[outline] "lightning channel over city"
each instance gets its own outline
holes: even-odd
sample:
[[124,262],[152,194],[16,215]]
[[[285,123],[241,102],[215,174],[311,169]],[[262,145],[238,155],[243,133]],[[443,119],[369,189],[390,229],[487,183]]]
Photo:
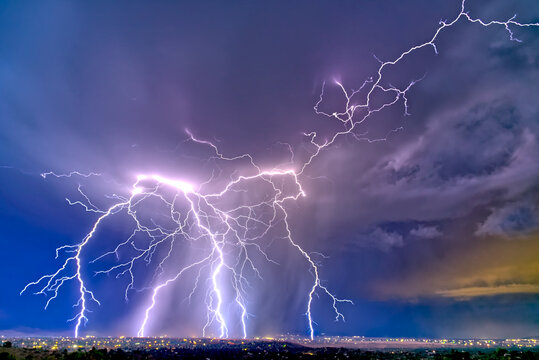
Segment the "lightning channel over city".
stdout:
[[[203,178],[169,169],[140,171],[140,166],[127,176],[129,182],[124,183],[98,168],[88,171],[82,166],[67,171],[45,168],[37,176],[45,186],[66,184],[77,187],[64,199],[74,211],[82,210],[91,223],[80,238],[51,250],[52,259],[40,261],[58,264],[53,271],[39,274],[20,289],[19,296],[42,295],[45,311],[69,292],[75,293],[75,302],[64,310],[74,338],[84,338],[92,319],[107,305],[93,285],[93,279],[121,284],[122,303],[126,305],[138,298],[135,313],[129,315],[132,335],[142,338],[161,333],[160,320],[170,303],[191,307],[199,325],[194,333],[204,338],[253,338],[258,334],[253,323],[262,311],[254,305],[258,289],[269,286],[268,293],[276,297],[285,296],[272,291],[265,279],[279,269],[283,260],[272,249],[277,246],[295,259],[302,285],[298,286],[302,313],[298,313],[305,334],[311,341],[326,331],[319,322],[319,309],[326,307],[335,323],[342,324],[350,321],[349,313],[359,306],[355,297],[333,284],[331,273],[325,263],[327,257],[298,234],[294,226],[295,208],[304,200],[323,196],[308,187],[313,178],[330,176],[317,163],[336,150],[345,139],[371,146],[389,143],[407,129],[408,123],[392,124],[378,136],[368,131],[374,121],[383,121],[398,112],[405,119],[422,110],[413,107],[415,91],[430,78],[428,71],[406,80],[404,85],[391,85],[403,82],[393,78],[409,58],[429,49],[436,60],[445,51],[438,44],[455,30],[470,29],[501,32],[509,46],[527,47],[519,32],[539,28],[539,21],[524,22],[516,13],[495,20],[478,17],[468,6],[470,1],[456,2],[455,15],[439,21],[436,27],[411,44],[399,48],[396,56],[386,60],[372,55],[377,68],[353,89],[345,79],[325,79],[316,84],[317,92],[313,99],[311,115],[327,120],[331,127],[330,131],[306,129],[298,135],[298,143],[279,142],[275,147],[284,148],[286,160],[270,161],[257,159],[263,151],[231,153],[224,150],[221,141],[191,126],[182,130],[182,144],[203,157],[200,166],[210,168],[208,176]],[[442,238],[439,223],[424,215],[424,221],[417,221],[404,230],[411,238]],[[387,247],[380,247],[382,253],[404,245],[394,229],[396,220],[388,220],[368,233],[387,239]],[[89,183],[111,188],[98,200],[94,189],[89,191]],[[458,291],[448,286],[434,290],[438,296],[450,297]],[[186,290],[186,296],[170,298],[169,294],[179,283]],[[114,226],[125,230],[128,236],[106,235]],[[411,298],[418,299],[426,296],[419,290]],[[336,109],[330,93],[338,97]],[[476,231],[477,236],[488,232],[482,228]],[[353,190],[342,188],[344,196]],[[385,161],[383,167],[389,167],[393,162]],[[384,292],[379,298],[392,298]],[[525,141],[527,132],[518,135]],[[536,291],[525,287],[527,294]],[[420,171],[417,166],[410,177]],[[354,166],[348,162],[338,166]],[[473,284],[482,282],[472,278]],[[443,220],[457,217],[448,215]]]

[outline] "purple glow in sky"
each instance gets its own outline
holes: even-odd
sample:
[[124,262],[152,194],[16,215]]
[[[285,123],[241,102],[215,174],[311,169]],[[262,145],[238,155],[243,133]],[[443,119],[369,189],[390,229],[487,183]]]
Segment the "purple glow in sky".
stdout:
[[[306,3],[291,5],[237,3],[225,9],[215,4],[134,4],[118,22],[121,4],[59,5],[46,9],[59,20],[55,22],[39,17],[30,29],[23,26],[36,10],[24,3],[5,5],[13,32],[3,40],[12,50],[0,70],[7,96],[2,105],[4,145],[3,238],[24,237],[20,246],[5,244],[13,254],[28,254],[23,269],[7,261],[5,267],[16,274],[8,287],[45,296],[47,313],[16,314],[33,299],[0,302],[0,328],[13,333],[64,333],[68,328],[61,321],[72,317],[74,333],[243,337],[290,332],[314,336],[322,333],[385,336],[533,336],[539,289],[537,260],[539,215],[538,112],[533,100],[537,94],[537,20],[510,14],[507,4],[493,3],[486,7],[463,1],[436,6],[344,3],[340,6],[323,3],[305,10]],[[26,284],[45,254],[56,248],[56,262],[37,267],[46,274]],[[56,52],[32,42],[19,45],[42,27],[47,28],[42,37]],[[366,47],[376,56],[359,53],[365,69],[352,66],[353,49]],[[48,55],[37,64],[28,51]],[[328,20],[327,13],[346,15],[341,21]],[[349,16],[364,9],[365,22]],[[394,14],[384,15],[384,7],[394,5]],[[56,196],[63,193],[68,203],[61,205]],[[523,2],[523,9],[539,9]]]

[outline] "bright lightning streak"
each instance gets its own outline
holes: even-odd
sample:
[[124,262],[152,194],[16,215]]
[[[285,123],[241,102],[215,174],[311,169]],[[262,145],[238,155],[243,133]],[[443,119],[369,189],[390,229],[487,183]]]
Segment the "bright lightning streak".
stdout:
[[40,174],[42,178],[46,178],[49,176],[60,178],[76,176],[78,176],[86,178],[93,176],[101,176],[101,174],[92,172],[87,173],[83,173],[76,171],[72,171],[66,174],[58,174],[54,172],[50,171],[52,172],[47,172]]
[[[62,246],[56,250],[56,258],[63,252],[69,255],[57,271],[28,284],[20,294],[35,286],[39,287],[36,294],[51,294],[46,302],[45,309],[58,295],[59,289],[69,280],[78,284],[79,298],[75,306],[78,310],[75,316],[75,337],[79,336],[80,327],[88,321],[89,302],[100,304],[86,284],[83,275],[83,250],[94,237],[101,223],[117,214],[125,211],[135,224],[131,236],[111,250],[94,259],[91,264],[113,254],[120,263],[107,269],[97,271],[97,275],[116,273],[116,277],[128,276],[130,280],[125,290],[125,299],[134,287],[134,266],[140,262],[150,263],[159,253],[158,249],[168,249],[156,268],[154,279],[158,279],[172,254],[176,241],[183,240],[193,244],[203,243],[207,245],[197,261],[184,265],[171,277],[152,286],[151,304],[146,309],[137,336],[143,336],[162,289],[175,282],[189,271],[196,271],[195,284],[188,299],[197,291],[202,274],[207,271],[211,285],[206,293],[206,322],[202,330],[204,337],[209,329],[216,328],[221,338],[229,335],[229,325],[223,309],[226,289],[233,293],[229,302],[237,305],[243,338],[247,336],[249,274],[262,278],[252,254],[259,254],[267,261],[275,263],[266,253],[261,241],[280,229],[285,233],[279,237],[287,241],[304,259],[313,278],[313,282],[307,297],[306,314],[310,337],[315,334],[312,306],[315,295],[319,292],[328,296],[337,320],[345,319],[338,306],[352,301],[338,298],[321,283],[318,266],[309,253],[293,239],[285,203],[306,195],[300,182],[305,170],[323,150],[327,149],[341,136],[350,135],[360,140],[385,142],[386,138],[372,139],[355,132],[358,127],[373,115],[402,101],[404,114],[408,115],[408,92],[420,79],[411,81],[404,89],[383,85],[384,71],[420,49],[430,47],[437,53],[436,42],[440,34],[462,20],[485,27],[500,26],[506,30],[511,41],[520,42],[511,28],[538,27],[539,23],[521,23],[516,21],[516,15],[505,21],[494,20],[488,21],[471,17],[467,11],[463,0],[459,14],[452,21],[441,21],[430,40],[408,48],[393,60],[381,61],[375,75],[369,78],[356,90],[347,90],[340,82],[336,82],[346,100],[344,110],[330,113],[319,110],[324,98],[324,85],[318,102],[314,106],[315,113],[339,121],[344,129],[334,132],[328,139],[320,140],[316,131],[305,133],[314,149],[305,161],[296,163],[295,169],[282,169],[262,170],[248,153],[228,158],[212,142],[197,139],[187,130],[191,141],[212,148],[216,159],[230,162],[248,160],[254,171],[253,175],[240,175],[226,183],[218,193],[203,193],[201,187],[212,182],[214,177],[196,187],[187,182],[158,175],[139,175],[132,186],[129,198],[115,195],[110,198],[119,201],[106,210],[98,209],[78,186],[78,190],[84,201],[68,201],[70,205],[81,205],[86,211],[99,214],[91,230],[78,244]],[[166,208],[175,227],[168,229],[144,218],[139,214],[149,200],[156,200]],[[238,204],[234,196],[240,193],[247,193],[250,186],[256,186],[264,200],[255,200],[256,196],[248,197]],[[68,177],[77,176],[87,178],[101,174],[73,172],[66,174],[47,172],[41,176]],[[391,99],[374,107],[372,99],[378,93],[393,95]],[[120,252],[124,248],[137,253],[126,261],[120,262]],[[143,247],[134,240],[141,234],[148,240]],[[286,143],[291,153],[291,162],[297,161],[291,146]],[[175,189],[173,197],[166,194],[165,188]],[[188,207],[181,211],[182,204]]]
[[[380,64],[376,72],[376,76],[368,78],[358,90],[347,91],[343,85],[336,81],[336,85],[341,88],[346,100],[345,111],[330,113],[319,111],[319,105],[323,102],[324,86],[319,100],[313,108],[317,114],[338,120],[344,125],[345,129],[334,133],[329,140],[317,141],[318,134],[314,132],[305,133],[314,147],[314,151],[303,165],[298,175],[302,174],[305,169],[319,154],[323,150],[329,147],[340,137],[344,135],[351,135],[360,140],[365,140],[369,142],[378,141],[384,141],[388,138],[372,139],[364,137],[359,137],[354,133],[355,129],[373,115],[397,103],[402,100],[404,108],[404,114],[409,115],[407,93],[421,79],[412,81],[403,90],[393,86],[381,86],[384,70],[399,63],[405,58],[418,50],[429,47],[433,48],[435,53],[439,54],[435,43],[441,33],[461,21],[479,24],[484,27],[497,26],[503,26],[508,33],[511,41],[521,42],[513,33],[511,26],[520,28],[529,27],[539,27],[539,23],[522,23],[515,21],[516,15],[505,21],[484,21],[478,18],[471,17],[465,7],[466,0],[462,0],[459,14],[450,22],[440,21],[439,26],[429,40],[411,47],[404,51],[394,59],[389,61],[382,61],[375,57]],[[372,106],[372,99],[376,91],[393,94],[395,98],[378,106]],[[356,95],[364,89],[368,89],[366,96],[356,105],[351,105],[352,98],[356,99]],[[354,118],[358,110],[365,112],[356,119]],[[399,127],[391,132],[399,131]]]

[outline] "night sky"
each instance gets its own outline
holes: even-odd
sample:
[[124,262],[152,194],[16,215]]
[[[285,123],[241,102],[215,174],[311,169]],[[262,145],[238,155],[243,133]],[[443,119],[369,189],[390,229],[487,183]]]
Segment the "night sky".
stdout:
[[[309,140],[301,134],[315,130],[323,137],[339,128],[335,121],[314,113],[324,81],[326,94],[319,110],[332,112],[344,106],[337,80],[348,89],[357,89],[368,77],[376,75],[378,59],[391,60],[413,45],[430,40],[441,19],[452,19],[460,12],[460,0],[371,1],[200,1],[46,1],[0,1],[0,334],[72,334],[76,285],[67,283],[45,312],[45,296],[19,293],[27,283],[56,270],[61,261],[53,259],[58,246],[79,242],[97,218],[64,199],[81,200],[78,185],[98,207],[110,205],[107,195],[128,193],[137,173],[157,173],[198,184],[208,179],[217,168],[226,178],[247,171],[246,162],[222,163],[211,160],[211,149],[187,140],[186,128],[198,138],[210,140],[227,156],[249,153],[266,169],[289,161],[288,143],[298,155],[309,151]],[[513,29],[520,42],[511,41],[503,27],[488,27],[462,22],[440,34],[436,55],[431,46],[419,51],[386,72],[382,85],[402,86],[422,78],[408,93],[409,116],[405,116],[402,101],[368,119],[357,130],[367,137],[387,141],[367,142],[346,135],[319,155],[301,177],[307,196],[289,205],[290,223],[294,239],[309,252],[318,252],[322,282],[336,294],[355,303],[340,306],[347,322],[335,322],[328,298],[315,298],[313,313],[317,334],[342,335],[455,337],[515,337],[539,335],[539,28]],[[263,267],[264,281],[253,284],[249,336],[289,333],[308,335],[305,310],[310,274],[298,255],[277,240],[267,252],[279,261]],[[90,265],[86,279],[103,305],[93,307],[83,334],[136,335],[141,313],[150,297],[147,287],[153,279],[143,269],[127,304],[123,297],[126,279],[94,274]],[[168,289],[152,322],[149,335],[201,336],[199,305],[184,301],[191,284],[183,282]],[[473,17],[506,20],[516,13],[518,22],[538,22],[539,4],[536,0],[513,1],[471,1],[466,5]],[[86,255],[90,259],[130,235],[126,220],[106,222]],[[42,172],[67,173],[74,170],[101,173],[103,177],[42,178]]]

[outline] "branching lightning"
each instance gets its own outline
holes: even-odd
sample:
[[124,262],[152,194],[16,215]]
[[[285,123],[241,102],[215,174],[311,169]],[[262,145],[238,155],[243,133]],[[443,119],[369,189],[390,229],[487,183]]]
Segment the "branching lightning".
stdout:
[[[511,29],[527,27],[538,27],[539,23],[521,23],[516,21],[516,15],[504,21],[485,21],[471,16],[466,10],[463,0],[459,14],[451,21],[441,21],[430,40],[412,46],[391,61],[380,61],[375,76],[368,78],[357,90],[347,90],[340,82],[336,82],[345,99],[345,109],[331,113],[320,110],[324,97],[325,83],[314,109],[315,113],[336,120],[343,128],[322,141],[316,131],[304,133],[312,149],[304,161],[298,161],[291,146],[287,144],[294,164],[288,168],[262,169],[249,154],[227,157],[212,142],[198,139],[188,131],[189,139],[194,143],[211,148],[215,159],[233,163],[248,160],[249,169],[227,181],[219,192],[204,191],[205,185],[212,183],[215,176],[197,186],[187,182],[154,174],[139,175],[133,183],[127,196],[114,195],[110,198],[117,202],[105,209],[98,208],[79,186],[77,191],[83,199],[68,202],[98,216],[90,231],[76,245],[65,245],[56,249],[56,258],[66,257],[58,270],[29,283],[20,293],[36,287],[35,293],[48,296],[45,308],[56,298],[64,283],[75,282],[80,297],[75,305],[75,337],[79,336],[82,325],[87,323],[90,303],[100,304],[86,283],[84,252],[102,224],[121,214],[128,214],[134,229],[129,237],[98,257],[88,262],[93,263],[113,256],[117,263],[96,273],[129,278],[124,294],[127,301],[130,291],[135,289],[135,267],[140,263],[157,262],[152,280],[150,304],[146,307],[137,335],[144,336],[158,302],[160,291],[191,273],[195,283],[188,299],[205,284],[206,320],[201,330],[204,337],[210,333],[223,337],[229,337],[231,317],[236,317],[241,327],[242,337],[248,337],[249,310],[248,296],[252,278],[263,278],[256,259],[262,258],[268,262],[276,263],[268,254],[263,239],[282,239],[304,259],[307,271],[312,275],[312,285],[306,297],[307,304],[306,313],[309,334],[312,339],[315,334],[312,306],[315,296],[321,294],[328,297],[337,320],[345,320],[339,306],[352,301],[336,297],[321,281],[318,265],[309,253],[293,238],[288,219],[287,204],[307,195],[301,181],[307,167],[326,149],[344,135],[350,135],[359,140],[384,141],[388,137],[375,139],[356,133],[357,128],[373,115],[401,102],[405,115],[409,115],[408,93],[421,79],[412,80],[404,89],[385,84],[384,71],[420,49],[431,47],[437,55],[436,41],[442,32],[460,22],[468,22],[486,27],[499,26],[506,30],[510,40],[520,42]],[[167,277],[163,268],[177,265],[172,254],[179,242],[201,249],[196,259],[177,268],[173,276]],[[167,226],[156,222],[143,214],[149,204],[157,204],[167,215]],[[42,177],[79,177],[102,176],[97,173],[82,173],[74,171],[66,174],[43,172]],[[378,94],[390,95],[390,99],[375,106],[372,100]],[[121,254],[127,251],[131,254],[126,261]],[[229,310],[232,306],[235,311],[225,311],[225,301]],[[390,132],[400,131],[400,126]]]

